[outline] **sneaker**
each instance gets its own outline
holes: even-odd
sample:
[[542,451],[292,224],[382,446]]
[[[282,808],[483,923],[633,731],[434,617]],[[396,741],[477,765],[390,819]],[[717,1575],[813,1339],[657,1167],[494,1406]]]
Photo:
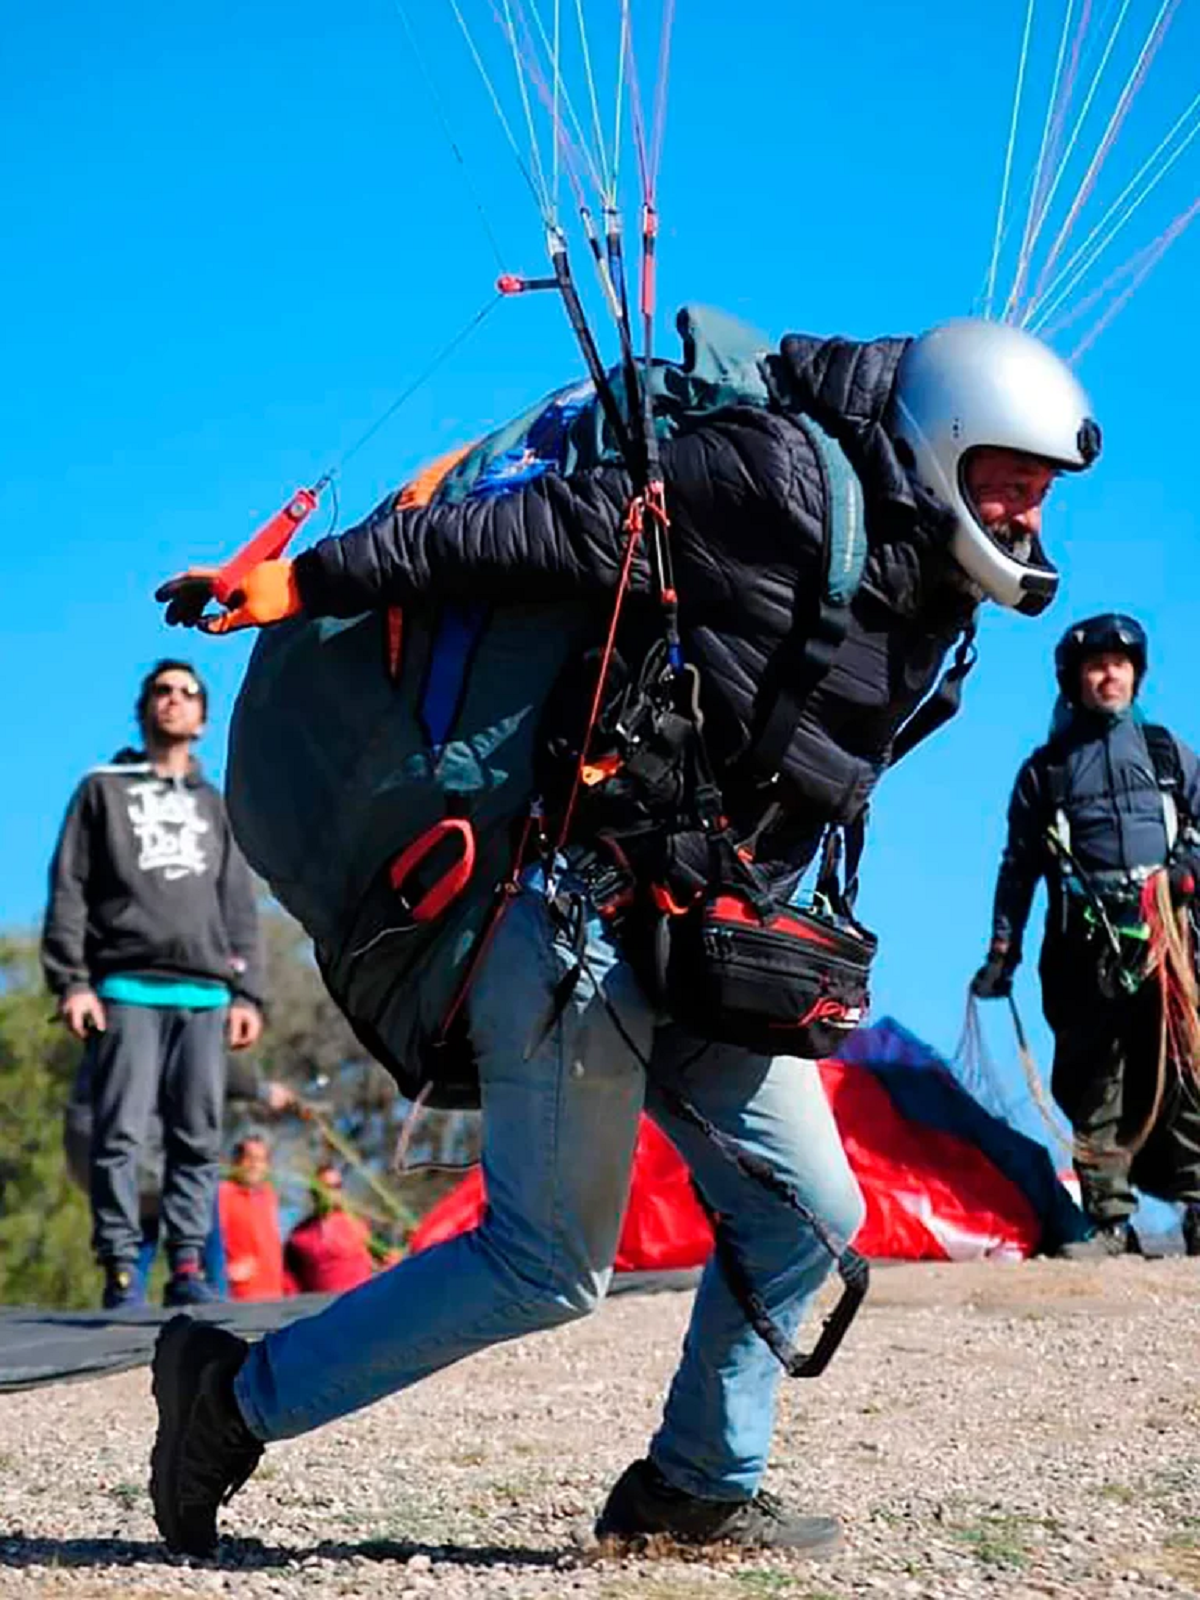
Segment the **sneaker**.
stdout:
[[774,1496],[762,1491],[747,1501],[724,1501],[701,1498],[671,1486],[654,1463],[645,1458],[630,1465],[616,1482],[594,1527],[597,1539],[637,1540],[661,1535],[683,1544],[726,1543],[745,1547],[784,1548],[816,1554],[833,1551],[840,1543],[840,1527],[835,1517],[801,1516],[789,1512]]
[[142,1300],[136,1281],[136,1274],[131,1266],[122,1262],[104,1262],[105,1282],[102,1297],[102,1308],[108,1310],[120,1309],[141,1304]]
[[178,1308],[215,1302],[219,1297],[202,1273],[199,1263],[187,1257],[175,1263],[170,1277],[164,1287],[163,1304],[169,1308]]
[[1189,1203],[1186,1208],[1182,1224],[1185,1252],[1188,1257],[1200,1256],[1200,1204]]
[[150,1492],[157,1526],[171,1553],[210,1557],[218,1546],[217,1513],[250,1478],[265,1448],[246,1426],[233,1396],[232,1383],[249,1347],[246,1341],[228,1331],[183,1315],[166,1323],[157,1340],[152,1368],[154,1397],[160,1414],[151,1460]]
[[1123,1220],[1098,1224],[1094,1232],[1085,1240],[1065,1243],[1058,1250],[1057,1255],[1063,1259],[1086,1262],[1127,1255],[1142,1255],[1142,1247],[1136,1231],[1128,1221]]

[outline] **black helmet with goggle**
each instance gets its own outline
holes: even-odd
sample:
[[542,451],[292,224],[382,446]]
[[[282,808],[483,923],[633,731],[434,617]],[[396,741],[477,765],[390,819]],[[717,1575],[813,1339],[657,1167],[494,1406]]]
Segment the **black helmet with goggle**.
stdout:
[[1074,624],[1063,636],[1055,650],[1055,668],[1059,688],[1069,701],[1077,701],[1080,691],[1079,669],[1087,659],[1107,653],[1116,653],[1126,655],[1133,665],[1135,676],[1135,692],[1140,685],[1148,667],[1148,645],[1145,630],[1137,620],[1125,614],[1112,612],[1099,615]]

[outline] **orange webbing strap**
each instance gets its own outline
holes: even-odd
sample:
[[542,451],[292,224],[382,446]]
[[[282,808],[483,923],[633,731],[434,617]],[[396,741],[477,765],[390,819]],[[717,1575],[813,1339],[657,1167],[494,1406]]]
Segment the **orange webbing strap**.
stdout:
[[[433,496],[450,472],[476,445],[468,444],[446,452],[421,469],[416,476],[401,488],[396,497],[394,507],[397,511],[420,508],[429,504]],[[393,606],[388,608],[386,616],[388,671],[393,680],[398,679],[402,660],[403,624],[401,607]]]
[[428,505],[433,495],[456,465],[476,446],[473,442],[446,452],[421,469],[416,476],[401,488],[396,497],[395,510],[402,510],[422,507]]

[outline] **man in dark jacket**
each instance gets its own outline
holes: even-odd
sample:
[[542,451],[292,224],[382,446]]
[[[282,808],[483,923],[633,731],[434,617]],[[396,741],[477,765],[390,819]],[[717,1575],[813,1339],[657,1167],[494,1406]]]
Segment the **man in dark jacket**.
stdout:
[[1162,1055],[1162,997],[1157,974],[1147,972],[1148,929],[1142,899],[1148,878],[1166,868],[1176,903],[1191,899],[1195,868],[1191,824],[1200,819],[1200,762],[1169,732],[1141,722],[1134,703],[1149,662],[1144,629],[1128,615],[1106,614],[1073,625],[1055,652],[1060,696],[1052,739],[1022,764],[1010,800],[1007,842],[997,881],[992,938],[987,961],[972,981],[973,992],[983,999],[1009,996],[1037,881],[1046,878],[1050,900],[1040,962],[1044,1014],[1056,1037],[1051,1090],[1074,1129],[1083,1206],[1097,1229],[1091,1239],[1064,1247],[1064,1256],[1086,1259],[1138,1250],[1130,1219],[1136,1207],[1134,1184],[1159,1198],[1185,1203],[1184,1232],[1188,1254],[1200,1254],[1200,1101],[1193,1072]]
[[[1085,397],[1067,368],[1038,340],[997,324],[961,321],[909,342],[788,339],[769,364],[773,402],[697,418],[662,449],[683,652],[700,670],[707,742],[729,806],[743,822],[762,811],[764,787],[780,801],[755,857],[771,875],[796,877],[812,856],[823,826],[859,816],[901,730],[985,596],[1030,613],[1050,602],[1056,578],[1039,545],[1041,502],[1057,472],[1086,468],[1100,447]],[[662,1096],[661,1083],[683,1073],[692,1104],[819,1216],[839,1249],[855,1235],[863,1208],[813,1062],[699,1041],[653,1010],[612,934],[568,866],[562,873],[533,869],[497,929],[469,993],[470,1025],[481,1076],[488,1215],[478,1230],[416,1255],[251,1349],[232,1337],[178,1318],[162,1334],[154,1363],[160,1422],[151,1471],[157,1523],[173,1550],[211,1551],[220,1499],[252,1473],[264,1443],[319,1425],[498,1341],[565,1322],[594,1308],[606,1291],[643,1104],[680,1148],[777,1322],[791,1333],[831,1262],[806,1217],[742,1176]],[[621,466],[546,475],[504,496],[421,510],[390,500],[360,527],[288,561],[266,563],[248,573],[228,612],[201,622],[214,633],[296,614],[351,616],[377,606],[484,599],[498,603],[594,597],[598,623],[613,609],[634,483]],[[839,1535],[833,1518],[794,1515],[761,1490],[782,1367],[751,1327],[725,1272],[714,1262],[700,1286],[679,1370],[650,1451],[615,1484],[596,1526],[600,1535],[827,1549]],[[871,550],[844,641],[812,693],[794,677],[795,622],[819,588],[830,487],[806,417],[837,438],[861,484]],[[212,576],[193,572],[165,586],[169,620],[195,621]],[[794,693],[778,753],[746,774],[746,757],[777,702]],[[654,593],[641,556],[633,562],[631,621]],[[552,913],[563,892],[582,913],[570,932]]]
[[42,946],[44,971],[69,1030],[85,1044],[92,1095],[90,1178],[94,1250],[106,1276],[102,1303],[109,1309],[136,1301],[135,1264],[143,1236],[139,1212],[139,1158],[154,1116],[161,1118],[164,1158],[161,1214],[171,1271],[165,1303],[180,1305],[211,1298],[200,1265],[213,1214],[224,1098],[226,1045],[238,1051],[255,1043],[261,1032],[261,961],[253,883],[230,831],[219,792],[203,779],[191,750],[206,720],[205,691],[189,663],[164,659],[143,680],[136,709],[145,750],[122,750],[111,764],[91,770],[72,797],[54,856]]

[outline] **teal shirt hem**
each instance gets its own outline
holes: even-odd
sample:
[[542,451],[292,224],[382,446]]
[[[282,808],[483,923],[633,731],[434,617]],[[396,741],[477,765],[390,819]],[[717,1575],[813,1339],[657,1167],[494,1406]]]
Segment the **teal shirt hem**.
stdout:
[[99,982],[97,992],[102,999],[115,1003],[142,1006],[171,1007],[195,1010],[209,1010],[227,1006],[230,1000],[230,990],[226,985],[214,980],[157,977],[143,974],[113,974]]

